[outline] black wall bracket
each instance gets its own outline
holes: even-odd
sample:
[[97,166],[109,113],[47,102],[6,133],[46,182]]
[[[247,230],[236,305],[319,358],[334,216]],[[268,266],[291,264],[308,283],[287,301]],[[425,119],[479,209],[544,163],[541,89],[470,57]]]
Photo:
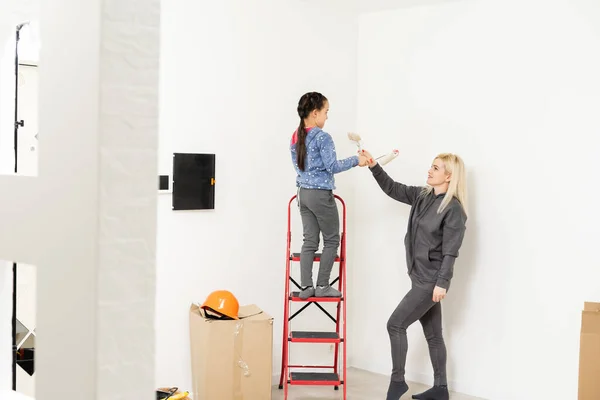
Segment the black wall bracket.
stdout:
[[169,183],[169,175],[159,175],[159,191],[168,191],[170,187]]

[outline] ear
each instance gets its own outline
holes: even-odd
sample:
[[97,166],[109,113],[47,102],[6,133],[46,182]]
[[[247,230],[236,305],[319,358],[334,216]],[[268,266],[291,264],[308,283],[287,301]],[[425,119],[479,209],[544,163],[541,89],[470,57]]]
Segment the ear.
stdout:
[[447,173],[445,178],[445,182],[449,183],[451,179],[452,175],[451,173]]

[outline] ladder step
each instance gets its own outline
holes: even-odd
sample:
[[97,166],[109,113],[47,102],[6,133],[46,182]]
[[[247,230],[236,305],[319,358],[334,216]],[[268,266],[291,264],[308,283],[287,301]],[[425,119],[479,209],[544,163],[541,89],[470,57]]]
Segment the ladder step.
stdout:
[[292,331],[290,337],[290,342],[301,343],[339,343],[343,341],[339,336],[338,332],[323,332],[301,331]]
[[295,372],[291,372],[291,379],[289,383],[292,385],[323,385],[338,386],[342,383],[337,373],[317,373]]
[[[300,261],[300,253],[294,253],[290,256],[290,260],[295,261]],[[314,262],[319,262],[322,255],[322,253],[315,253]],[[342,260],[341,259],[338,254],[335,259],[335,262],[339,262]]]
[[342,299],[344,298],[328,297],[311,297],[305,300],[300,298],[299,295],[300,292],[296,291],[291,293],[290,300],[296,302],[333,302],[338,303],[344,300]]

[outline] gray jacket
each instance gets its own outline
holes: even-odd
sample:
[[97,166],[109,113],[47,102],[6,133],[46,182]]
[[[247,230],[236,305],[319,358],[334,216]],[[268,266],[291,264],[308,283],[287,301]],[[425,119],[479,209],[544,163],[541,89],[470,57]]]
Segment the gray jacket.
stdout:
[[408,227],[404,242],[406,250],[406,258],[409,276],[425,283],[433,283],[442,288],[448,289],[453,276],[454,264],[459,252],[465,234],[467,217],[459,201],[454,197],[441,214],[437,212],[445,194],[436,195],[432,192],[423,196],[423,187],[417,186],[409,186],[393,181],[378,163],[371,170],[374,177],[381,188],[387,195],[396,200],[411,206]]

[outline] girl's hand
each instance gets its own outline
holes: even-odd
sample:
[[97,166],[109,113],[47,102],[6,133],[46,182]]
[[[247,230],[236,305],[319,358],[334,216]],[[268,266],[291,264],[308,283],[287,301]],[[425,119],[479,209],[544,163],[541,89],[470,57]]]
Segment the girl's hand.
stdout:
[[433,297],[432,300],[437,303],[438,302],[445,298],[447,290],[437,286],[434,289],[433,293]]
[[363,166],[369,165],[369,161],[363,154],[359,155],[359,166],[361,167],[365,167]]

